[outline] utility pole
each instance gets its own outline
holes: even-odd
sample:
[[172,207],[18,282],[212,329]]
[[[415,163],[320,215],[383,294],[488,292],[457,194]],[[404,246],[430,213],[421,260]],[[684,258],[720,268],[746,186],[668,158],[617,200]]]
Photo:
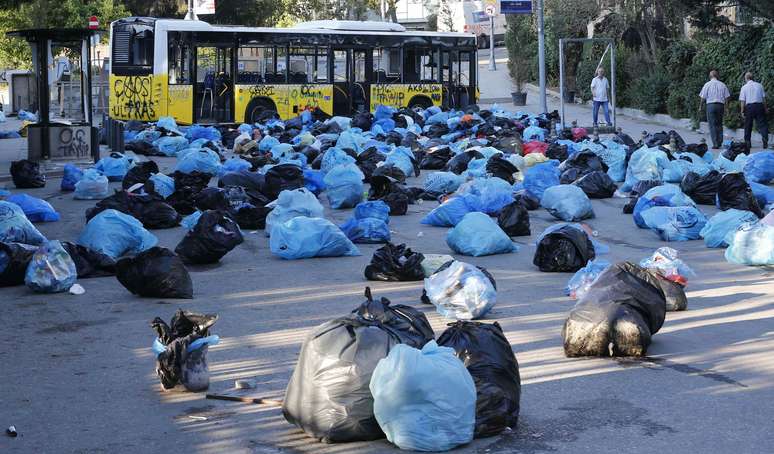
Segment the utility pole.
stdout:
[[495,28],[494,23],[494,17],[492,14],[490,17],[490,50],[489,71],[496,71],[495,53],[495,49],[494,42],[495,44],[494,31]]
[[545,44],[544,15],[544,0],[537,0],[537,4],[538,22],[537,20],[538,34],[539,60],[539,74],[540,96],[541,106],[542,112],[547,113],[548,111],[547,105],[546,84]]
[[187,3],[188,10],[184,20],[198,20],[198,18],[195,12],[194,7],[194,0],[188,0]]

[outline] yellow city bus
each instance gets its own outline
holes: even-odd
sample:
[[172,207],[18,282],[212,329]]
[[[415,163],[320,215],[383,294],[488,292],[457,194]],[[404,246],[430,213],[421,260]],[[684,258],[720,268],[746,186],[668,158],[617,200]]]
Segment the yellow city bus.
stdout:
[[476,35],[460,33],[412,32],[395,23],[347,21],[316,21],[303,23],[291,28],[255,28],[236,26],[215,26],[202,21],[131,17],[112,22],[110,29],[111,54],[109,112],[111,119],[153,121],[162,116],[173,116],[179,124],[206,123],[254,122],[267,110],[275,110],[282,119],[292,118],[305,109],[319,109],[329,115],[346,115],[373,109],[380,104],[401,108],[438,106],[462,108],[477,101]]

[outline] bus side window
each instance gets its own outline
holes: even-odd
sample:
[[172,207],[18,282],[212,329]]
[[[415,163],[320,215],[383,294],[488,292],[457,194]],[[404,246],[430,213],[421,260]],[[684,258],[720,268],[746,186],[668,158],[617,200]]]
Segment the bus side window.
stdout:
[[273,83],[283,83],[287,81],[287,56],[288,54],[287,47],[279,47],[279,46],[275,48],[276,54],[276,68]]
[[472,53],[468,51],[463,51],[459,53],[459,67],[458,76],[459,78],[458,85],[463,86],[469,86],[471,82],[470,73],[470,66],[471,61]]
[[420,69],[418,65],[420,57],[419,57],[417,49],[407,49],[404,50],[403,68],[404,70],[403,77],[403,81],[407,83],[415,83],[420,81]]
[[267,73],[273,74],[273,60],[272,55],[273,51],[273,47],[240,47],[238,50],[238,66],[237,84],[261,84],[267,81],[265,79]]
[[314,77],[313,81],[317,83],[326,83],[330,82],[328,78],[328,49],[321,47],[317,47],[315,51],[314,70]]
[[312,77],[314,70],[314,66],[315,48],[299,47],[294,47],[290,49],[290,72],[289,79],[290,83],[299,83],[304,84],[313,82]]
[[334,72],[333,70],[334,78],[334,82],[347,82],[347,51],[341,50],[335,50],[333,54],[334,54]]

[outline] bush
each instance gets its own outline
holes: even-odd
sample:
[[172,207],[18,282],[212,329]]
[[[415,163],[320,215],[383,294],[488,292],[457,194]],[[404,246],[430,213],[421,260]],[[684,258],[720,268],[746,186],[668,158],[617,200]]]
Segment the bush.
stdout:
[[670,82],[663,69],[658,68],[649,75],[636,80],[634,84],[631,88],[630,95],[633,106],[651,115],[658,113],[666,113],[666,104]]

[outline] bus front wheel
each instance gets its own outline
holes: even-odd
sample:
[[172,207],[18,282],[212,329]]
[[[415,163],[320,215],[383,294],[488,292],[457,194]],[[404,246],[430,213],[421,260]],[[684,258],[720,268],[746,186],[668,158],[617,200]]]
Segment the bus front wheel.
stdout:
[[480,49],[486,49],[490,47],[490,43],[489,38],[487,35],[483,34],[478,36],[477,41],[477,47]]
[[276,107],[272,101],[268,99],[259,98],[257,99],[253,99],[248,105],[245,112],[245,122],[252,124],[257,123],[265,111],[270,111],[277,112]]
[[432,101],[428,97],[424,96],[415,96],[409,101],[408,105],[409,109],[414,109],[418,107],[423,109],[427,109],[433,106]]

